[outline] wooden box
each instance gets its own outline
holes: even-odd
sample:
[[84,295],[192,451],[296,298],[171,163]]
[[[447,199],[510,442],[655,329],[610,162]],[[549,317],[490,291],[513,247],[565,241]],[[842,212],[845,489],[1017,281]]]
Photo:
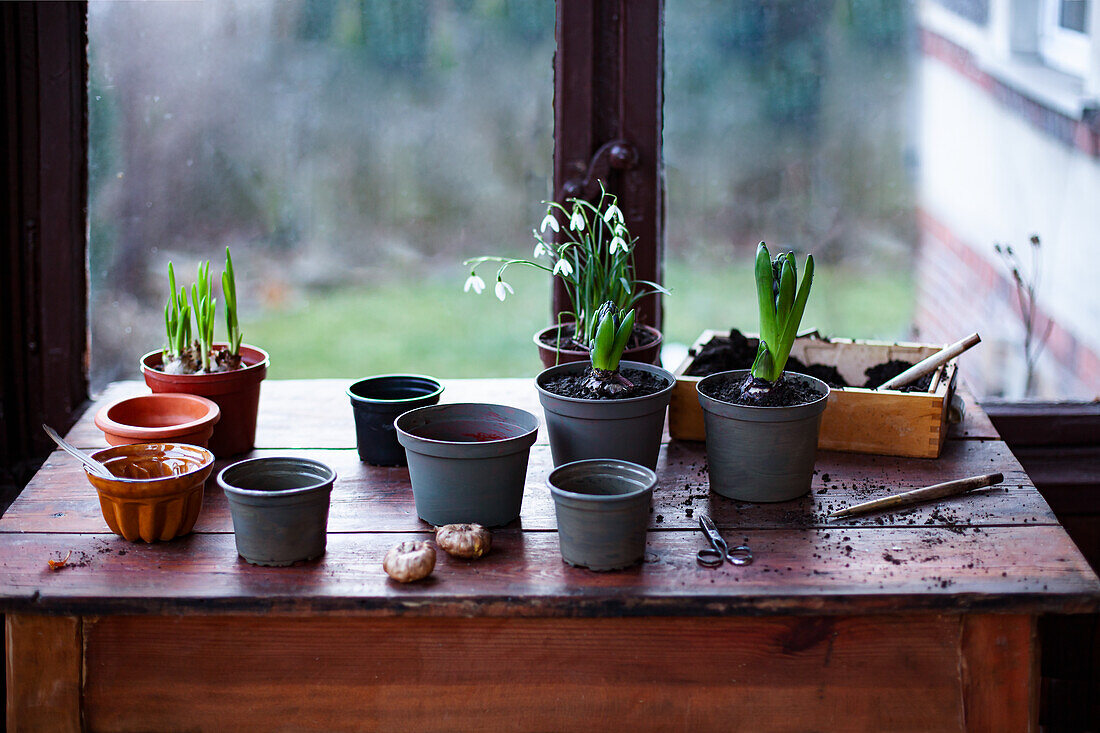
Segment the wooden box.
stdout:
[[[957,360],[951,360],[934,374],[932,392],[877,391],[861,388],[832,389],[823,416],[818,445],[819,449],[886,455],[932,458],[939,457],[947,432],[949,410],[957,376]],[[847,382],[860,383],[865,382],[864,369],[896,358],[915,363],[938,351],[943,346],[911,343],[892,343],[820,337],[815,333],[797,338],[791,354],[803,362],[835,366]],[[672,438],[683,440],[705,440],[703,415],[695,387],[702,377],[684,376],[694,360],[690,354],[675,371],[676,381],[669,408],[669,431]],[[716,336],[724,336],[725,332],[706,330],[696,342],[693,352]]]

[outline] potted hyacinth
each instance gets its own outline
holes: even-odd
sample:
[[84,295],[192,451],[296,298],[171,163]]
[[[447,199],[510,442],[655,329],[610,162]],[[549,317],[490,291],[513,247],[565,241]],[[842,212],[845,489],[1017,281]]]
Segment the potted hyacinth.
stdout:
[[760,341],[752,369],[718,372],[698,382],[697,389],[704,416],[707,455],[711,489],[722,496],[747,501],[770,502],[792,499],[809,492],[821,419],[829,393],[828,384],[816,378],[784,371],[810,292],[814,270],[812,254],[807,257],[800,285],[793,253],[782,253],[773,260],[763,241],[757,249],[755,275],[760,319]]
[[671,373],[659,366],[621,360],[634,323],[634,311],[621,311],[610,300],[595,311],[597,327],[588,347],[589,361],[568,363],[547,368],[535,380],[544,412],[555,466],[575,461],[600,458],[621,459],[653,469],[657,462],[666,410],[675,381]]
[[[533,231],[535,245],[532,259],[483,256],[464,261],[471,270],[463,289],[479,294],[485,290],[485,283],[477,269],[488,262],[498,265],[493,293],[502,301],[514,290],[503,277],[510,266],[517,265],[540,269],[561,280],[572,309],[559,315],[557,323],[536,333],[534,339],[545,367],[570,362],[588,361],[588,345],[594,337],[598,324],[596,313],[603,302],[611,301],[618,310],[632,309],[641,298],[657,293],[668,294],[667,290],[655,282],[635,279],[632,253],[638,239],[631,237],[615,195],[608,193],[601,182],[600,198],[595,205],[581,198],[568,198],[565,205],[547,201],[547,211],[539,230]],[[624,351],[627,358],[648,363],[659,363],[662,336],[659,330],[642,324],[634,324]],[[555,241],[545,239],[549,229]]]
[[208,398],[219,405],[221,417],[210,440],[210,448],[218,458],[252,450],[254,443],[261,380],[265,378],[269,360],[268,354],[261,349],[243,344],[238,320],[235,278],[230,250],[226,247],[226,263],[221,282],[226,314],[227,341],[215,343],[216,298],[209,260],[199,263],[196,282],[189,289],[177,286],[173,264],[169,263],[169,295],[165,310],[167,346],[142,356],[141,367],[146,383],[154,393],[188,393]]

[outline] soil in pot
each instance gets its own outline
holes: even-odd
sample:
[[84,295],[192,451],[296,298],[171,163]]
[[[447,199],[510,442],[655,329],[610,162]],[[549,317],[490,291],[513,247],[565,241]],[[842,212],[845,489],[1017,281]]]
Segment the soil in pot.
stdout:
[[709,397],[729,403],[754,407],[788,407],[806,404],[820,399],[820,393],[804,382],[787,379],[784,373],[774,388],[758,396],[742,394],[743,377],[726,376],[700,386],[699,390]]
[[[571,324],[563,324],[557,331],[551,330],[541,334],[538,339],[550,349],[587,351],[587,347],[575,340],[575,326]],[[624,350],[640,348],[653,343],[658,337],[652,332],[638,328],[634,328]]]
[[557,395],[570,398],[606,400],[636,398],[655,394],[668,387],[668,381],[659,376],[633,368],[622,368],[621,375],[634,386],[613,395],[609,395],[590,389],[585,384],[592,367],[587,367],[582,374],[563,374],[546,380],[542,385],[544,389]]

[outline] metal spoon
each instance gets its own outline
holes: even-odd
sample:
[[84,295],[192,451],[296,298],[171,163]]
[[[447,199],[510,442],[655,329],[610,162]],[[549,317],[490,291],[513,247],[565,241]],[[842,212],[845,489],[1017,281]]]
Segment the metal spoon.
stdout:
[[63,438],[53,429],[46,424],[42,424],[42,427],[48,436],[61,448],[81,461],[92,472],[104,478],[112,479],[116,478],[104,465],[96,460],[89,454],[77,448]]

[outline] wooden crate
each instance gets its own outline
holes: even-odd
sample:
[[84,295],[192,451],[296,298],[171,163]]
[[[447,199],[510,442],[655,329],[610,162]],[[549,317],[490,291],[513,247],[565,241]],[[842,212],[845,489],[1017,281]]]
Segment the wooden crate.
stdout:
[[[946,437],[949,411],[957,377],[957,362],[953,360],[941,367],[936,390],[927,393],[873,390],[861,388],[832,389],[823,416],[818,445],[819,449],[886,455],[938,458]],[[938,351],[943,346],[911,343],[891,343],[822,337],[812,334],[797,338],[791,353],[802,362],[835,366],[847,382],[864,382],[864,369],[894,359],[916,362]],[[675,371],[676,381],[669,408],[669,433],[675,440],[705,440],[702,409],[695,388],[701,377],[684,375],[694,360],[690,354]],[[693,351],[726,332],[706,330],[694,344]]]

